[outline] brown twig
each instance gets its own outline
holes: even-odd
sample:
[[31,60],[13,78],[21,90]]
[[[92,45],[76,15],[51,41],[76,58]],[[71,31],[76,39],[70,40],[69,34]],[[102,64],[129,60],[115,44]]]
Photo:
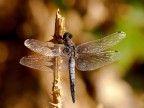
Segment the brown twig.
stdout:
[[[61,57],[55,57],[55,67],[54,76],[53,74],[54,78],[52,91],[53,93],[52,92],[53,98],[53,103],[51,103],[54,107],[55,108],[61,108],[62,104],[62,93],[61,89],[60,76],[60,67],[61,69],[60,65],[62,61]],[[51,41],[57,44],[61,44],[63,41],[61,37],[65,31],[65,21],[64,16],[63,18],[60,14],[60,12],[58,8],[56,15],[55,26],[55,30],[54,37]],[[60,48],[59,49],[60,51]]]

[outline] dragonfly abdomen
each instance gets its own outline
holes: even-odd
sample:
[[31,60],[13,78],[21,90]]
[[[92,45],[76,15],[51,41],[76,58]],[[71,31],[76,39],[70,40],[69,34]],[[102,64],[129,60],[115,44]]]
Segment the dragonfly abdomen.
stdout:
[[69,70],[70,82],[71,94],[73,103],[75,103],[75,59],[72,57],[70,57],[69,60]]

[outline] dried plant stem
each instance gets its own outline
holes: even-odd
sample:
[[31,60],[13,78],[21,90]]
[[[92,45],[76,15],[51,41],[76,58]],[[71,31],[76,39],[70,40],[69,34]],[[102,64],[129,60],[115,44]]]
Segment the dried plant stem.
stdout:
[[[53,93],[52,92],[53,98],[53,103],[51,103],[54,107],[55,108],[61,108],[62,106],[62,93],[61,89],[60,76],[60,67],[61,69],[60,65],[62,61],[61,57],[55,57],[55,72],[53,74],[54,78],[52,91]],[[65,24],[64,17],[61,16],[58,8],[56,15],[55,26],[54,40],[52,41],[58,44],[61,44],[62,43],[62,39],[59,37],[62,36],[65,30]],[[55,40],[57,41],[54,41]],[[59,50],[60,52],[60,49]]]
[[60,12],[58,8],[56,15],[55,26],[54,40],[53,42],[55,42],[59,44],[62,44],[63,41],[60,36],[62,36],[64,34],[65,30],[65,18],[60,15]]

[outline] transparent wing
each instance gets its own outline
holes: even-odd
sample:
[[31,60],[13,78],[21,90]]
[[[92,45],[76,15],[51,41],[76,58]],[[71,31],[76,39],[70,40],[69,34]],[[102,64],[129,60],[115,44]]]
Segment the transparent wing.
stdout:
[[76,68],[79,70],[83,71],[87,71],[94,70],[103,66],[111,63],[119,59],[119,52],[117,51],[104,51],[106,52],[91,53],[85,54],[87,53],[81,54],[80,54],[76,60]]
[[24,43],[26,47],[27,47],[33,51],[41,54],[45,56],[57,56],[61,55],[61,51],[59,50],[61,50],[65,47],[63,45],[59,44],[54,44],[50,42],[46,42],[40,41],[33,39],[27,39]]
[[126,35],[124,32],[117,32],[115,33],[110,35],[103,38],[92,41],[78,45],[77,47],[78,53],[94,53],[103,51],[113,46],[123,39]]
[[31,68],[35,69],[49,72],[53,72],[54,66],[53,68],[54,64],[53,66],[53,59],[55,58],[43,56],[26,56],[20,59],[20,64],[21,64],[30,68]]
[[[48,56],[50,57],[44,56],[26,56],[20,59],[20,64],[21,64],[27,67],[43,71],[48,72],[54,72],[56,68],[55,66],[56,66],[56,58],[54,57]],[[68,58],[64,57],[60,59],[64,61],[62,62],[57,60],[59,62],[60,66],[59,65],[60,71],[67,71],[65,70],[69,68],[68,67],[66,63],[68,63]],[[58,69],[58,66],[57,67]]]

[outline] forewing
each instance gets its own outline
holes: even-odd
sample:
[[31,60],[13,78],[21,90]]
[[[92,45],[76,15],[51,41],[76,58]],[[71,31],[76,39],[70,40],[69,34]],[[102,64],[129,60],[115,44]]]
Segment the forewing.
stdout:
[[79,70],[83,71],[87,71],[94,70],[103,66],[111,63],[117,60],[118,60],[119,56],[119,52],[117,51],[106,51],[104,52],[92,53],[84,54],[80,54],[76,60],[76,68]]
[[88,42],[81,44],[77,46],[78,53],[94,53],[103,51],[113,46],[123,39],[126,35],[124,32],[117,32],[115,33],[114,33],[103,38]]
[[24,43],[26,47],[27,47],[33,51],[41,54],[45,56],[57,56],[61,55],[61,50],[63,49],[63,45],[58,44],[54,44],[50,42],[46,42],[40,41],[33,39],[27,39]]

